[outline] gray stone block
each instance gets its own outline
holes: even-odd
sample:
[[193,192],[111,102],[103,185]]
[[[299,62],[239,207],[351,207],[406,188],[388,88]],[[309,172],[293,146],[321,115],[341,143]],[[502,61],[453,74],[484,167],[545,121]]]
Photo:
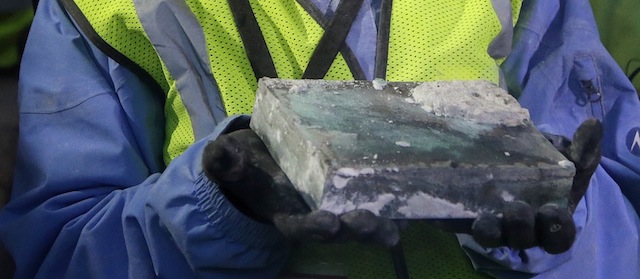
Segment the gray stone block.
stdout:
[[503,90],[486,81],[418,82],[286,80],[264,78],[260,80],[251,126],[263,140],[278,163],[312,208],[324,209],[338,214],[358,208],[367,209],[378,215],[396,219],[462,219],[473,218],[481,212],[498,212],[507,201],[522,200],[536,208],[550,202],[566,205],[566,195],[570,189],[575,169],[537,130],[530,122],[528,112]]

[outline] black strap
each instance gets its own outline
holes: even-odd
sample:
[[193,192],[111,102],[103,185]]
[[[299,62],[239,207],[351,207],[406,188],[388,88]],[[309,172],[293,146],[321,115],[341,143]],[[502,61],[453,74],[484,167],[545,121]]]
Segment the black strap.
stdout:
[[391,257],[394,265],[394,269],[396,274],[396,279],[408,279],[410,278],[404,255],[404,251],[400,241],[396,245],[390,248]]
[[[366,76],[355,54],[348,44],[343,44],[340,50],[340,52],[351,72],[355,80],[367,80]],[[325,16],[325,15],[320,9],[316,7],[312,0],[296,0],[301,7],[321,26],[323,30],[326,29],[329,21]]]
[[325,76],[344,42],[347,35],[361,7],[363,0],[341,0],[334,15],[314,51],[302,77],[304,79],[321,79]]
[[633,81],[635,78],[640,72],[640,67],[636,69],[628,76],[629,80],[633,82]]
[[378,31],[377,38],[376,57],[374,75],[375,78],[386,79],[387,65],[388,57],[389,41],[391,20],[392,0],[382,0],[379,18]]
[[267,45],[251,7],[249,0],[228,0],[234,19],[242,40],[246,52],[257,79],[264,77],[278,78],[276,69],[269,51]]

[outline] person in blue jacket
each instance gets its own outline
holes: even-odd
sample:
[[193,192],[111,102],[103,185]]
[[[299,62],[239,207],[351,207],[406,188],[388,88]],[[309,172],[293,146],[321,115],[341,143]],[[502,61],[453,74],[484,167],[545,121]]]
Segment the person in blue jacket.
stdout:
[[[304,242],[322,239],[347,238],[394,247],[400,233],[395,223],[358,210],[339,216],[303,208],[281,208],[279,200],[297,200],[277,178],[281,171],[276,167],[252,177],[234,176],[234,167],[253,167],[270,159],[246,125],[250,116],[233,112],[227,85],[245,86],[248,81],[274,73],[267,63],[248,54],[253,74],[248,79],[238,74],[227,77],[218,68],[236,69],[216,62],[215,51],[242,47],[211,44],[226,27],[215,12],[221,1],[92,1],[44,0],[39,3],[23,57],[20,76],[20,138],[12,199],[0,213],[0,239],[15,259],[17,278],[278,278],[291,252],[291,239]],[[639,222],[637,210],[640,205],[640,103],[633,87],[600,43],[588,0],[524,1],[514,29],[504,1],[491,1],[502,27],[497,40],[492,41],[488,51],[491,58],[502,59],[497,83],[507,87],[530,112],[532,120],[578,166],[570,201],[571,212],[554,212],[554,217],[570,217],[561,224],[573,230],[557,239],[531,227],[517,227],[522,234],[510,234],[507,217],[484,229],[458,234],[459,243],[478,270],[503,278],[637,278],[640,274]],[[369,79],[380,77],[380,45],[377,36],[387,30],[381,19],[390,14],[390,1],[364,1],[358,9],[348,35],[341,40],[350,50],[340,49],[344,59],[334,63],[350,67],[354,78]],[[312,16],[339,14],[341,1],[297,1]],[[193,141],[178,152],[172,151],[185,119],[174,115],[188,115]],[[252,44],[244,37],[246,51],[261,51],[259,40],[272,41],[249,31]],[[269,191],[262,181],[276,181],[276,186],[285,188],[282,197]],[[250,162],[233,163],[227,152],[231,148]],[[238,26],[251,28],[251,15],[242,14]],[[233,12],[246,12],[248,8],[230,3]],[[540,217],[523,208],[528,222]],[[593,133],[602,127],[602,143]],[[392,6],[398,11],[402,0]],[[267,201],[254,193],[268,195]],[[145,49],[147,40],[154,47]]]

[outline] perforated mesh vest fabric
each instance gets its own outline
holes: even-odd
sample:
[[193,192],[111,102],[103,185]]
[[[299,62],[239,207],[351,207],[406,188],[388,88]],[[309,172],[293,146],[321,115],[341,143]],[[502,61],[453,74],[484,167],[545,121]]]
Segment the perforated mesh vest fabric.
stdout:
[[[209,58],[212,62],[212,71],[222,94],[226,110],[229,115],[251,113],[257,87],[256,78],[244,50],[242,41],[235,26],[233,17],[226,1],[210,1],[186,0],[189,6],[202,24],[208,44]],[[301,77],[315,47],[323,34],[323,30],[317,22],[295,1],[265,0],[251,0],[251,5],[268,47],[280,78],[297,79]],[[327,75],[326,79],[353,79],[352,73],[339,53],[337,58]]]
[[[355,243],[349,243],[340,245],[310,244],[304,245],[295,250],[295,254],[285,270],[283,278],[287,279],[302,278],[315,278],[313,277],[303,277],[307,274],[317,274],[325,276],[335,276],[330,278],[369,279],[390,279],[397,278],[389,250],[382,247]],[[459,245],[455,236],[432,227],[421,221],[413,221],[402,233],[401,240],[408,271],[409,278],[420,279],[458,279],[491,278],[490,276],[475,271],[471,263]],[[316,263],[314,266],[308,263]]]
[[[465,79],[470,80],[483,79],[499,84],[499,71],[497,62],[487,54],[487,47],[500,31],[501,27],[490,1],[484,0],[460,1],[433,0],[431,1],[393,1],[387,73],[387,80],[394,81],[424,81]],[[512,1],[515,19],[520,8],[521,1]]]
[[[161,63],[152,45],[144,31],[131,0],[115,0],[103,1],[79,0],[74,2],[68,1],[62,1],[68,11],[70,4],[75,4],[89,22],[95,33],[113,48],[129,59],[133,61],[151,75],[156,82],[167,92],[168,88]],[[85,34],[91,38],[92,34]],[[75,21],[79,18],[74,17]]]

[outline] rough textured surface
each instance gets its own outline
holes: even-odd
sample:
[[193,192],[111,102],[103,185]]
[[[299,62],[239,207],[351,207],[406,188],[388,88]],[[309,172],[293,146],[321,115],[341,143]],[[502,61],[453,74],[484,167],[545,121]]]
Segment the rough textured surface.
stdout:
[[527,110],[519,106],[517,100],[502,89],[487,81],[448,81],[446,82],[433,82],[423,83],[411,90],[411,99],[408,101],[414,101],[427,111],[439,116],[454,118],[460,118],[471,122],[489,124],[500,124],[508,126],[516,126],[525,124],[530,118]]
[[[320,208],[339,213],[358,208],[365,208],[379,215],[391,218],[426,219],[437,218],[473,218],[480,212],[499,210],[505,201],[522,200],[537,208],[548,202],[564,203],[564,196],[569,190],[575,169],[535,128],[528,120],[528,113],[508,96],[496,96],[506,92],[483,81],[462,81],[439,83],[396,83],[390,82],[298,80],[261,79],[251,126],[263,140],[278,163],[305,198],[312,208]],[[467,100],[458,107],[454,98],[442,98],[446,94]],[[461,113],[461,108],[473,108],[476,112],[469,114]],[[474,106],[474,98],[499,101],[479,102]],[[460,94],[472,94],[468,99]],[[427,96],[433,93],[440,97]]]

